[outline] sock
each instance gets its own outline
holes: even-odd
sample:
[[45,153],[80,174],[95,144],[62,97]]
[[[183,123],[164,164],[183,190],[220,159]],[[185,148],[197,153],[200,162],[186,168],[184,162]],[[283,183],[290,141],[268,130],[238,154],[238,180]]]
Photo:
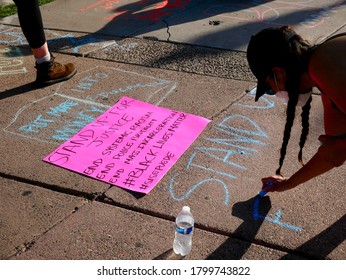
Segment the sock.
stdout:
[[44,56],[39,58],[34,58],[36,59],[36,63],[39,64],[50,61],[51,57],[50,53],[48,53],[48,54]]

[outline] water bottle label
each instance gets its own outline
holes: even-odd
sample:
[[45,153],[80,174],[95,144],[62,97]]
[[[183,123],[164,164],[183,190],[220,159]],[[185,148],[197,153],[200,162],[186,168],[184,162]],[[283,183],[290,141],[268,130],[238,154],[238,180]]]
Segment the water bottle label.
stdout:
[[191,233],[193,229],[193,227],[186,228],[182,228],[176,227],[176,231],[181,234],[187,235]]

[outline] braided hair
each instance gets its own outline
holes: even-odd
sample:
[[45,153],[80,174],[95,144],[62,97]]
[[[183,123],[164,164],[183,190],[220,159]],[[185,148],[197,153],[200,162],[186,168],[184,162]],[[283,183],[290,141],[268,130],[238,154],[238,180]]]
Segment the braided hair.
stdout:
[[[287,78],[286,86],[289,96],[286,112],[286,122],[283,135],[283,140],[280,152],[279,168],[275,171],[277,175],[281,175],[281,169],[283,165],[286,154],[287,148],[290,138],[291,132],[295,117],[296,110],[296,106],[298,102],[299,92],[299,78],[302,73],[308,70],[308,62],[310,50],[312,49],[310,44],[300,36],[294,32],[289,26],[284,26],[280,28],[287,40],[286,49],[290,63],[286,66]],[[302,129],[299,145],[300,149],[298,155],[299,162],[303,165],[303,150],[309,131],[309,116],[312,98],[311,96],[305,105],[303,106],[301,115]]]

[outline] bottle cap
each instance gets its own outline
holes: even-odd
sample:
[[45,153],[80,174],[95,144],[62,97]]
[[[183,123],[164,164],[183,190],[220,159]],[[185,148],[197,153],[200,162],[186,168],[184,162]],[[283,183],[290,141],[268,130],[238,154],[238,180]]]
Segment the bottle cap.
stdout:
[[190,207],[188,206],[183,206],[182,211],[185,212],[190,212]]

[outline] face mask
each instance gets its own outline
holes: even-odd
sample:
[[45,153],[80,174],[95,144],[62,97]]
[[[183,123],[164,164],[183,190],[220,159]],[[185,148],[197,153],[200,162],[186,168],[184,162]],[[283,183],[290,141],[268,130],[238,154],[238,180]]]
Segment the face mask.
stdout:
[[283,103],[285,104],[288,103],[289,100],[289,96],[287,91],[279,91],[275,94],[276,98],[277,98]]
[[275,93],[275,95],[281,102],[285,104],[286,103],[288,103],[289,97],[289,95],[287,91],[281,91],[279,90],[276,77],[275,72],[274,73],[274,78],[275,84],[277,88],[278,92]]
[[[275,95],[282,103],[287,104],[289,100],[289,95],[287,91],[280,91],[277,84],[275,73],[274,74],[274,78],[277,89],[279,90]],[[298,107],[302,107],[305,106],[305,105],[309,99],[312,93],[312,91],[310,91],[308,92],[303,94],[299,94],[298,99],[297,105]]]
[[297,106],[301,107],[305,106],[305,105],[309,99],[312,94],[312,91],[309,91],[309,92],[302,94],[299,95],[298,99]]

